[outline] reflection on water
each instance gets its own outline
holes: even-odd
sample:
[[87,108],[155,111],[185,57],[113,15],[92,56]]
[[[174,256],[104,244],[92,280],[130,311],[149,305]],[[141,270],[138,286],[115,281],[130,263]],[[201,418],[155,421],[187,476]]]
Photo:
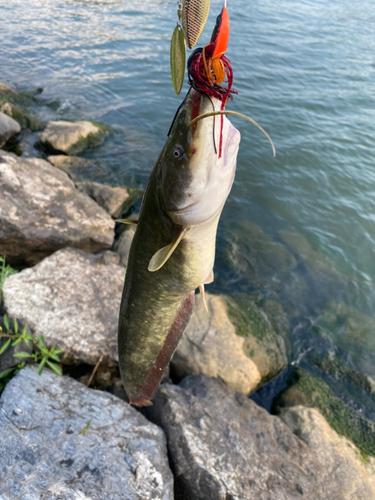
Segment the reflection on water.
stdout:
[[[292,358],[312,347],[338,355],[347,368],[366,372],[374,376],[374,356],[371,343],[375,302],[375,172],[373,160],[375,125],[372,102],[375,93],[374,32],[375,16],[368,17],[371,7],[369,0],[350,1],[254,1],[238,0],[230,5],[232,33],[228,53],[234,68],[234,87],[240,92],[229,108],[251,115],[271,134],[277,149],[277,158],[273,159],[266,140],[256,129],[243,122],[233,120],[242,133],[237,176],[220,225],[215,283],[211,289],[218,291],[240,291],[274,298],[282,304],[291,324]],[[169,74],[169,42],[176,20],[176,5],[174,1],[15,0],[11,2],[0,1],[0,77],[23,88],[44,86],[43,101],[49,104],[36,110],[42,119],[90,119],[112,125],[114,133],[100,149],[86,155],[100,160],[120,183],[143,187],[162,145],[180,99],[174,95]],[[202,39],[207,40],[222,2],[213,1],[207,30]]]

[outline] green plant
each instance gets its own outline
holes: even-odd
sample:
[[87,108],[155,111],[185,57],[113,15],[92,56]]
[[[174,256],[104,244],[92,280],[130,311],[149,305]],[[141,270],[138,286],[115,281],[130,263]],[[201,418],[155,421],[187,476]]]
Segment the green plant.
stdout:
[[7,277],[18,272],[17,270],[13,269],[10,265],[6,265],[4,257],[0,257],[0,291],[2,290],[5,280]]
[[13,354],[14,358],[22,360],[20,364],[14,367],[4,370],[0,372],[0,393],[9,379],[28,364],[39,363],[38,374],[41,374],[45,365],[49,366],[57,375],[62,375],[62,371],[60,366],[55,363],[60,363],[59,354],[63,353],[63,350],[54,348],[54,346],[49,349],[46,347],[44,338],[40,335],[36,338],[29,334],[27,325],[23,328],[22,332],[19,332],[18,323],[16,319],[13,320],[13,328],[10,324],[9,319],[5,314],[3,320],[6,331],[5,333],[0,325],[0,339],[7,339],[0,349],[0,355],[4,353],[10,346],[15,346],[23,342],[29,348],[31,344],[33,348],[33,352],[20,351]]

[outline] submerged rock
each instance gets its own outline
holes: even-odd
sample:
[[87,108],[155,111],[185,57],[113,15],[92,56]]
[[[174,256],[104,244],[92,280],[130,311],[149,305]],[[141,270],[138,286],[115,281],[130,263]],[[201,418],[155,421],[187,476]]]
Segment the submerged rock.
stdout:
[[55,253],[32,268],[26,269],[6,279],[3,290],[5,310],[9,316],[16,317],[28,324],[35,335],[42,335],[45,339],[47,346],[55,345],[64,350],[63,361],[67,363],[77,363],[84,362],[94,365],[102,355],[103,365],[115,365],[117,361],[117,331],[118,315],[125,272],[124,267],[119,265],[119,256],[111,251],[95,255],[71,248],[66,248]]
[[21,128],[18,122],[6,114],[0,111],[0,148],[13,136],[20,132]]
[[40,141],[48,150],[72,155],[80,153],[89,147],[94,147],[100,145],[104,136],[107,132],[107,128],[101,125],[86,121],[68,122],[70,121],[50,121],[47,125],[46,129],[40,134]]
[[130,189],[121,186],[113,187],[95,182],[85,181],[83,182],[77,182],[76,186],[78,190],[86,194],[92,198],[114,218],[118,218],[124,213],[126,213],[140,196],[140,191],[134,189]]
[[285,500],[340,500],[345,499],[340,486],[322,466],[316,454],[287,427],[278,417],[272,416],[245,396],[235,393],[217,380],[201,376],[185,378],[179,386],[165,385],[159,389],[153,406],[147,410],[149,416],[166,431],[171,464],[175,474],[176,488],[183,498],[189,500],[226,500],[230,499]]
[[359,370],[364,371],[375,378],[375,318],[367,315],[344,303],[340,302],[330,301],[327,305],[323,312],[316,321],[313,328],[314,333],[333,343],[336,346],[350,354],[352,364]]
[[27,159],[19,158],[12,154],[0,151],[0,255],[6,255],[8,263],[33,265],[59,248],[71,246],[94,252],[110,248],[113,241],[115,224],[111,217],[88,196],[76,190],[74,184],[65,173],[53,167],[46,161],[39,159]]
[[0,401],[0,495],[3,500],[13,500],[17,498],[59,500],[87,499],[94,500],[124,499],[141,500],[173,500],[173,479],[168,463],[165,437],[161,429],[147,421],[141,414],[119,399],[105,392],[91,390],[70,378],[56,375],[46,369],[38,376],[36,368],[24,368],[6,387]]
[[246,284],[250,283],[253,288],[271,289],[276,290],[279,286],[281,281],[285,279],[298,263],[293,255],[281,244],[272,240],[259,226],[246,220],[232,220],[225,223],[226,231],[225,253],[220,258],[223,264],[229,269],[231,274],[236,281],[242,280],[246,280]]
[[109,172],[101,165],[96,161],[75,156],[57,155],[52,155],[47,158],[51,164],[67,173],[74,182],[78,182],[86,179],[89,180],[109,180]]

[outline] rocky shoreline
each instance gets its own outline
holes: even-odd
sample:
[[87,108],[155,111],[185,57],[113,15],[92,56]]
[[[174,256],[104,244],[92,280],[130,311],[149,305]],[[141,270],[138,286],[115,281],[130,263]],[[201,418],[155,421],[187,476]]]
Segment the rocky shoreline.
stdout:
[[[330,339],[359,337],[353,352],[362,355],[375,329],[375,320],[335,299],[338,289],[350,289],[349,280],[332,269],[299,234],[283,231],[275,242],[252,222],[240,221],[244,239],[229,242],[218,258],[230,274],[244,275],[255,289],[266,289],[267,294],[249,293],[239,280],[237,294],[207,293],[208,314],[198,296],[193,317],[172,360],[170,371],[150,408],[139,411],[129,406],[117,369],[117,317],[133,227],[116,226],[115,219],[126,215],[140,196],[139,190],[97,182],[107,175],[104,166],[77,155],[100,144],[111,131],[107,126],[90,122],[40,121],[29,110],[36,93],[21,93],[0,83],[0,168],[0,256],[20,272],[6,277],[0,292],[0,326],[4,326],[5,315],[37,338],[42,335],[47,346],[64,350],[61,360],[62,377],[45,367],[39,376],[36,365],[25,366],[7,383],[0,398],[0,499],[110,499],[243,500],[335,499],[368,500],[375,497],[375,429],[370,417],[352,407],[342,388],[351,384],[361,395],[364,407],[375,402],[375,383],[371,377],[342,367],[334,356],[309,358],[314,374],[302,369],[298,360],[291,360],[290,328],[302,313],[289,298],[298,296],[302,309],[309,300],[310,287],[332,290],[332,300],[317,293],[313,308],[318,311],[314,329],[328,350]],[[271,414],[252,401],[254,392],[266,391],[279,377],[284,377],[283,390],[273,402]],[[33,158],[21,139],[31,131],[40,134]],[[0,373],[20,363],[6,351],[0,355]],[[333,382],[328,386],[320,374]],[[368,361],[368,374],[373,369]]]

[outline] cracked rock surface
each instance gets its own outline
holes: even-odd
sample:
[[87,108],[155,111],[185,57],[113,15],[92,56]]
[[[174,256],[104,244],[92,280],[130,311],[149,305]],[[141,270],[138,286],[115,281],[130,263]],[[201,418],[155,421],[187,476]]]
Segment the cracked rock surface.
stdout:
[[88,196],[79,192],[66,174],[42,159],[24,159],[0,150],[0,255],[6,255],[8,263],[33,265],[60,248],[70,246],[77,247],[90,252],[96,252],[110,248],[113,242],[115,224],[109,214]]
[[46,368],[39,377],[36,368],[26,367],[8,384],[2,395],[0,402],[0,499],[5,500],[63,500],[173,500],[173,479],[168,463],[165,437],[162,430],[148,421],[138,412],[119,399],[107,393],[90,389],[68,377],[58,376]]
[[8,316],[18,318],[23,324],[27,323],[35,335],[42,335],[48,346],[55,345],[64,350],[63,363],[85,362],[94,365],[102,355],[102,364],[112,366],[117,363],[117,331],[118,313],[125,274],[125,268],[119,265],[119,256],[113,252],[108,251],[95,255],[72,248],[66,248],[58,251],[35,266],[7,278],[3,286],[4,307]]
[[245,396],[234,392],[219,381],[201,375],[186,378],[177,386],[166,384],[159,389],[153,406],[147,410],[151,419],[166,431],[172,468],[174,472],[177,489],[185,500],[245,500],[344,500],[341,487],[319,461],[319,457],[276,416],[272,416]]

